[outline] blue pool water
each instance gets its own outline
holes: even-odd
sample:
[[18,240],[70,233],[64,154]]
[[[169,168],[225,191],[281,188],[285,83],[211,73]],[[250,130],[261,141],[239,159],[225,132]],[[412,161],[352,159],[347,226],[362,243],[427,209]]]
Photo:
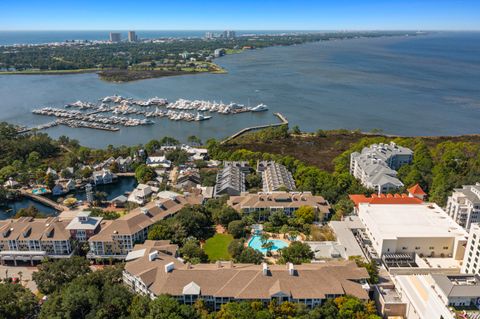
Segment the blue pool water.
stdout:
[[[256,250],[266,254],[268,249],[262,248],[261,236],[253,236],[250,240],[248,244],[248,246],[253,248]],[[276,251],[280,249],[284,248],[288,246],[288,243],[282,240],[270,239],[269,238],[268,242],[273,242],[273,247],[270,251]]]

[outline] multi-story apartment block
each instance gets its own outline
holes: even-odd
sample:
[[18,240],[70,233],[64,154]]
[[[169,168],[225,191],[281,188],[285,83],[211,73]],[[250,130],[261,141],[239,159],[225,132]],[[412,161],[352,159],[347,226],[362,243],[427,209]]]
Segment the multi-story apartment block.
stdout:
[[100,224],[103,218],[101,217],[91,217],[90,212],[87,211],[78,213],[76,217],[72,219],[68,225],[66,226],[66,230],[69,231],[72,238],[80,242],[85,242],[91,237],[98,232],[100,228]]
[[261,172],[262,174],[263,192],[271,192],[283,190],[284,191],[293,191],[296,189],[295,182],[291,173],[285,166],[272,161],[268,162],[260,162],[257,166],[257,171]]
[[446,212],[460,225],[466,229],[469,230],[472,223],[480,223],[480,183],[476,183],[475,185],[465,185],[461,188],[454,189],[452,195],[448,197]]
[[397,170],[403,165],[411,163],[413,157],[413,153],[410,149],[396,145],[392,142],[389,144],[374,144],[369,147],[363,148],[361,152],[352,152],[350,159],[350,173],[362,183],[366,187],[374,189],[379,194],[389,192],[390,190],[397,189],[404,186],[402,182],[397,177]]
[[242,162],[235,162],[236,164],[232,164],[233,162],[225,162],[229,164],[224,164],[224,168],[218,172],[214,192],[215,196],[220,196],[224,195],[237,196],[246,191],[245,178],[245,174],[249,171],[250,167],[239,163]]
[[24,217],[17,219],[13,219],[0,222],[0,260],[3,264],[4,261],[13,261],[16,265],[18,261],[30,261],[33,265],[33,261],[39,261],[46,257],[53,258],[63,258],[70,257],[72,253],[71,237],[70,233],[66,229],[68,222],[61,221],[56,217],[51,217],[43,219],[35,219],[31,217]]
[[147,238],[149,228],[158,221],[170,217],[176,213],[187,204],[194,205],[203,203],[203,196],[191,195],[180,196],[181,195],[170,198],[159,198],[157,201],[148,203],[145,207],[138,208],[127,214],[115,220],[102,221],[100,225],[100,231],[89,239],[90,251],[87,258],[111,258],[123,259],[133,248],[134,244],[144,242]]
[[285,265],[271,265],[235,264],[231,262],[218,262],[214,264],[201,264],[191,265],[176,258],[172,246],[164,242],[147,241],[142,245],[136,245],[133,251],[126,258],[127,262],[123,274],[124,283],[134,291],[148,296],[152,299],[161,294],[168,294],[175,298],[181,303],[192,304],[198,299],[202,299],[214,309],[218,310],[221,305],[230,301],[251,300],[257,300],[266,303],[274,300],[280,303],[287,301],[298,302],[310,307],[322,304],[327,298],[333,298],[347,294],[355,296],[363,300],[368,300],[368,292],[369,287],[366,281],[368,275],[365,268],[360,268],[352,261],[332,261],[323,263],[295,265],[289,263]]
[[462,265],[462,272],[470,274],[480,274],[480,224],[472,224],[470,230],[464,258]]
[[313,207],[316,213],[318,213],[321,219],[327,218],[330,213],[330,204],[321,196],[316,196],[309,192],[272,192],[268,193],[258,193],[256,194],[244,193],[240,196],[233,196],[228,200],[227,204],[240,212],[249,213],[268,210],[269,211],[281,211],[290,216],[298,209],[303,206]]

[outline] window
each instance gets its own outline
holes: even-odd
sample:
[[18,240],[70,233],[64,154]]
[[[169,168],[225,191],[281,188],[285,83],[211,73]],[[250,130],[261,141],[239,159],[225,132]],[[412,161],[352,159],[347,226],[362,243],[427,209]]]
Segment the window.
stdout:
[[444,246],[443,248],[444,250],[448,250],[450,248],[448,246]]
[[415,250],[418,250],[422,247],[417,246],[416,245]]
[[430,245],[429,250],[434,250],[435,249],[432,245],[431,247]]

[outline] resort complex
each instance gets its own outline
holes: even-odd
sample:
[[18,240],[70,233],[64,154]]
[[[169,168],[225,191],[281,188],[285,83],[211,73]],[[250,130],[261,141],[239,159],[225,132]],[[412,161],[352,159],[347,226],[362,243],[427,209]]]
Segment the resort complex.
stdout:
[[351,295],[367,301],[369,287],[366,281],[368,277],[366,270],[356,266],[354,262],[343,261],[320,264],[310,264],[294,265],[290,263],[283,265],[269,265],[265,263],[260,265],[244,264],[237,264],[230,261],[207,264],[186,264],[175,258],[176,253],[168,243],[162,242],[147,241],[142,245],[136,245],[131,253],[127,257],[127,262],[123,275],[124,282],[134,290],[154,298],[162,294],[167,294],[172,296],[183,303],[192,304],[200,298],[215,309],[219,310],[222,304],[232,301],[258,300],[265,303],[275,300],[280,303],[290,301],[304,304],[308,307],[312,307],[322,304],[326,299],[346,295]]

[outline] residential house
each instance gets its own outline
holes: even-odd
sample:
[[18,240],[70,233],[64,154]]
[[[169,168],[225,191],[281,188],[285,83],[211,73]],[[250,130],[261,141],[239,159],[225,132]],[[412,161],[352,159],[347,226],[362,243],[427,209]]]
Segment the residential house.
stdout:
[[282,190],[285,191],[293,191],[296,189],[295,182],[291,173],[285,166],[272,161],[270,162],[260,162],[258,166],[262,174],[263,192],[273,192]]
[[217,173],[215,189],[214,193],[216,197],[224,195],[237,196],[246,191],[245,178],[245,174],[240,167],[234,165],[230,165],[225,167]]
[[178,189],[185,191],[190,191],[193,189],[197,188],[197,186],[201,185],[201,180],[200,175],[198,171],[193,171],[189,170],[191,171],[185,171],[180,173],[180,174],[177,178],[175,188]]
[[132,158],[129,156],[125,158],[124,158],[120,156],[115,160],[118,166],[119,172],[127,172],[131,170],[131,166],[133,162]]
[[156,167],[170,168],[172,164],[171,161],[167,160],[165,156],[149,156],[146,161],[147,166]]
[[92,177],[94,185],[109,184],[111,183],[118,177],[109,171],[111,170],[106,169],[103,169],[99,171],[94,171]]
[[158,188],[144,184],[138,184],[136,188],[130,193],[128,197],[128,201],[131,202],[136,203],[140,205],[144,205],[148,200],[149,198],[153,196],[154,193],[158,193]]

